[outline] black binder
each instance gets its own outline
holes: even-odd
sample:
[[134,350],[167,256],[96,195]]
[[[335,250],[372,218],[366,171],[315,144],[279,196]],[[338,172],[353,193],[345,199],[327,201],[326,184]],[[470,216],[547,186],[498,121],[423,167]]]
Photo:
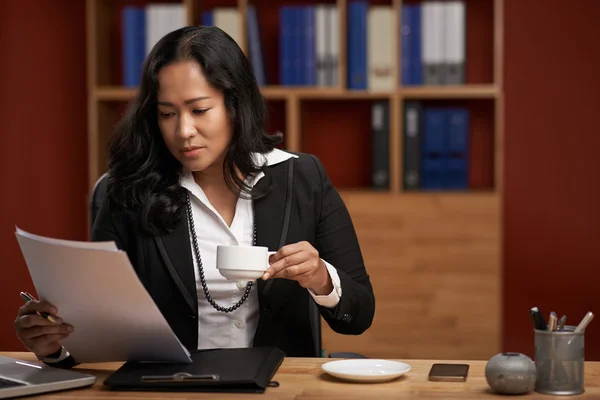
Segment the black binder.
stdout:
[[103,383],[112,390],[127,391],[171,391],[194,392],[264,392],[267,386],[278,386],[277,382],[270,382],[285,357],[285,353],[276,347],[251,347],[247,348],[200,350],[190,353],[193,363],[189,364],[172,363],[150,363],[128,362],[108,377]]

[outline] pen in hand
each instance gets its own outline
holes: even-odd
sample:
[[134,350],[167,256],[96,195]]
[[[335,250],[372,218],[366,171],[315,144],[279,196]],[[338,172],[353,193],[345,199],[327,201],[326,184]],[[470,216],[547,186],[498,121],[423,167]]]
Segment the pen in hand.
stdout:
[[[44,312],[38,312],[38,314],[47,319],[51,322],[55,324],[56,324],[56,319],[51,314]],[[25,302],[31,301],[35,301],[35,298],[28,293],[26,292],[21,292],[20,295]]]

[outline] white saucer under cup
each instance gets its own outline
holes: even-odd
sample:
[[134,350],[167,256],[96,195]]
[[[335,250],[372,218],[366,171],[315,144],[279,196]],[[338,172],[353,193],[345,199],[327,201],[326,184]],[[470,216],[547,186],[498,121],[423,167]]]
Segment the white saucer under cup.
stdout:
[[374,359],[347,359],[328,362],[322,365],[322,369],[328,374],[341,379],[358,382],[383,382],[390,381],[397,378],[410,371],[411,367],[406,363],[388,360]]

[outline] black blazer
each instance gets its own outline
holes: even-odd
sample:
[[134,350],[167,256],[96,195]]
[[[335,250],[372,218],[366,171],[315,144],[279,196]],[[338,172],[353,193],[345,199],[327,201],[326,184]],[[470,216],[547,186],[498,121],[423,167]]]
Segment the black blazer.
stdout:
[[[299,158],[293,159],[293,182],[288,187],[291,162],[284,162],[268,167],[263,178],[257,183],[257,187],[272,182],[272,190],[264,197],[255,201],[255,213],[257,232],[257,245],[276,251],[283,236],[285,245],[306,240],[318,250],[321,257],[337,269],[341,281],[342,293],[340,301],[334,309],[318,307],[324,319],[334,331],[344,334],[361,334],[372,324],[375,305],[373,291],[363,260],[353,225],[345,205],[329,180],[321,163],[315,156],[298,154]],[[187,218],[183,209],[179,224],[173,233],[162,236],[151,236],[140,231],[135,213],[111,209],[105,196],[93,226],[92,241],[115,241],[119,248],[126,251],[141,281],[184,346],[190,350],[198,349],[198,304]],[[255,346],[265,345],[276,346],[285,352],[287,356],[314,357],[314,345],[309,316],[309,302],[313,300],[307,290],[294,281],[285,279],[272,279],[266,282],[259,278],[258,284],[260,315],[254,342]],[[291,207],[288,211],[289,224],[283,224],[289,187],[291,191]]]

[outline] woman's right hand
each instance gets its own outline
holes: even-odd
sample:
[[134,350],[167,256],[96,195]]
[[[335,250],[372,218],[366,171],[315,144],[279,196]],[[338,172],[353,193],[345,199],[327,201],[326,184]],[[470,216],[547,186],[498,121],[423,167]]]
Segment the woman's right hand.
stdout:
[[[73,331],[73,326],[65,323],[57,316],[58,309],[45,301],[30,300],[19,309],[14,325],[18,337],[28,350],[41,357],[47,356],[58,352],[61,348],[59,341],[68,337]],[[46,312],[54,316],[55,323],[41,316],[38,312]]]

